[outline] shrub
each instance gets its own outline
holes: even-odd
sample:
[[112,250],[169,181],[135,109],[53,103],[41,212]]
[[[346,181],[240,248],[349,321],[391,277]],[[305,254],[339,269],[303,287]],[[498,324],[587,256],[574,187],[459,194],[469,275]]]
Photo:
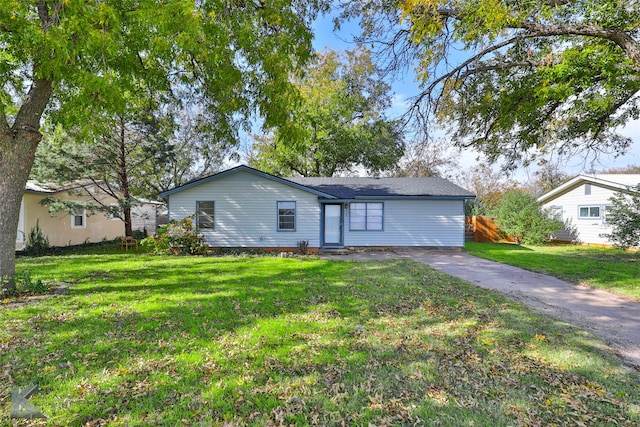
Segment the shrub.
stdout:
[[520,190],[515,190],[505,194],[491,213],[495,218],[495,222],[504,233],[514,238],[518,244],[524,243],[531,244],[540,244],[546,242],[552,234],[562,228],[564,225],[561,221],[551,218],[549,213],[544,210],[533,195]]
[[640,185],[629,188],[629,192],[616,192],[610,199],[611,205],[606,207],[607,223],[612,226],[611,233],[602,234],[601,236],[610,240],[615,246],[625,248],[636,246],[640,246]]
[[146,238],[141,241],[141,246],[146,250],[153,253],[164,253],[183,254],[198,255],[205,254],[209,248],[203,236],[195,229],[192,216],[179,221],[173,221],[166,226],[159,228],[157,234]]
[[49,252],[51,248],[48,237],[44,234],[42,230],[39,226],[39,219],[38,219],[35,226],[30,230],[25,246],[25,253],[29,255],[41,255],[45,254]]

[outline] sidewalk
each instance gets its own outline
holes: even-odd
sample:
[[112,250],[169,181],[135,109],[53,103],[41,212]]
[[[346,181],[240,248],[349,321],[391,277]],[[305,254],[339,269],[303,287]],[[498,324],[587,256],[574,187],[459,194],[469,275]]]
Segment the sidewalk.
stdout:
[[390,252],[366,252],[347,255],[326,256],[327,259],[371,259],[394,258],[412,258],[444,272],[481,287],[496,290],[515,300],[522,302],[549,316],[587,330],[602,339],[630,364],[640,368],[640,303],[625,300],[615,295],[605,291],[578,286],[552,277],[511,266],[475,257],[461,251],[444,251],[405,248]]

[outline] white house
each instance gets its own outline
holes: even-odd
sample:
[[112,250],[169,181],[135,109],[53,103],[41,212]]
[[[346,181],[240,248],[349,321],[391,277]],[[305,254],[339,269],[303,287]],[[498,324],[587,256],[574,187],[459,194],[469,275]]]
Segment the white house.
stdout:
[[300,242],[306,241],[313,252],[319,248],[416,246],[425,247],[464,247],[465,221],[464,200],[475,198],[471,193],[441,178],[280,178],[246,166],[239,166],[159,194],[167,200],[169,220],[179,220],[193,215],[198,229],[211,247],[245,247],[290,250],[296,248]]
[[[39,203],[46,198],[52,198],[83,203],[92,203],[99,201],[105,205],[117,204],[117,200],[103,192],[98,187],[84,183],[72,183],[61,185],[44,184],[29,180],[26,185],[20,208],[18,230],[16,241],[16,250],[24,249],[29,233],[37,224],[48,239],[51,246],[64,246],[81,244],[87,242],[99,242],[103,240],[112,240],[124,235],[124,226],[121,220],[99,212],[93,215],[88,214],[86,209],[79,210],[72,215],[65,212],[59,212],[51,217],[48,207]],[[132,208],[132,230],[146,230],[150,235],[156,232],[156,209],[164,204],[159,202],[147,201],[142,201]]]
[[538,200],[546,209],[550,210],[553,216],[569,223],[572,233],[568,229],[558,233],[554,238],[558,240],[574,240],[584,243],[609,245],[613,244],[601,235],[611,232],[611,225],[607,223],[607,209],[611,204],[611,198],[616,192],[629,190],[629,188],[640,184],[640,174],[603,174],[594,176],[580,175],[539,197]]

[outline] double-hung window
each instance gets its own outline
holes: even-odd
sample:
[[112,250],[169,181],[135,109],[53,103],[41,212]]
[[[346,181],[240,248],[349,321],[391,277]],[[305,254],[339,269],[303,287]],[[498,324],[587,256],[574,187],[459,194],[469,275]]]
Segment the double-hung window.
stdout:
[[383,230],[383,203],[378,202],[374,203],[350,203],[350,230],[379,231]]
[[579,209],[579,218],[582,219],[593,219],[600,218],[601,214],[600,213],[600,206],[580,206]]
[[214,230],[214,201],[196,201],[196,228],[199,230]]
[[71,217],[71,228],[74,229],[82,228],[86,228],[86,210],[81,208],[78,208],[73,210]]
[[562,221],[563,219],[563,210],[562,206],[551,206],[549,210],[549,214],[551,218],[555,220]]
[[295,226],[296,206],[296,202],[292,201],[277,201],[278,219],[278,231],[295,231]]

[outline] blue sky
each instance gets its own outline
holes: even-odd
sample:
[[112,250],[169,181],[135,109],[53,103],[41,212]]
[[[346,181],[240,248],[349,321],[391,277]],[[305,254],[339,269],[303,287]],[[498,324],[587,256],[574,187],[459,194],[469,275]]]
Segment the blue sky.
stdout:
[[[356,46],[350,41],[359,30],[358,24],[354,23],[343,24],[340,32],[336,34],[333,30],[332,16],[326,16],[318,19],[314,25],[315,36],[314,41],[314,48],[319,51],[326,47],[336,50],[352,49]],[[598,170],[615,167],[619,168],[635,164],[640,166],[640,121],[630,122],[620,133],[629,137],[634,141],[627,154],[618,157],[602,155],[592,167]],[[419,87],[415,80],[415,75],[408,73],[403,80],[391,82],[396,101],[393,108],[392,114],[404,112],[404,101],[412,96],[417,94]],[[561,168],[569,174],[576,175],[590,169],[593,165],[581,157],[576,157],[567,161]],[[460,165],[463,170],[477,165],[476,159],[478,155],[476,152],[468,151],[460,154]],[[517,179],[524,181],[534,172],[535,168],[526,169],[522,168],[514,174]]]

